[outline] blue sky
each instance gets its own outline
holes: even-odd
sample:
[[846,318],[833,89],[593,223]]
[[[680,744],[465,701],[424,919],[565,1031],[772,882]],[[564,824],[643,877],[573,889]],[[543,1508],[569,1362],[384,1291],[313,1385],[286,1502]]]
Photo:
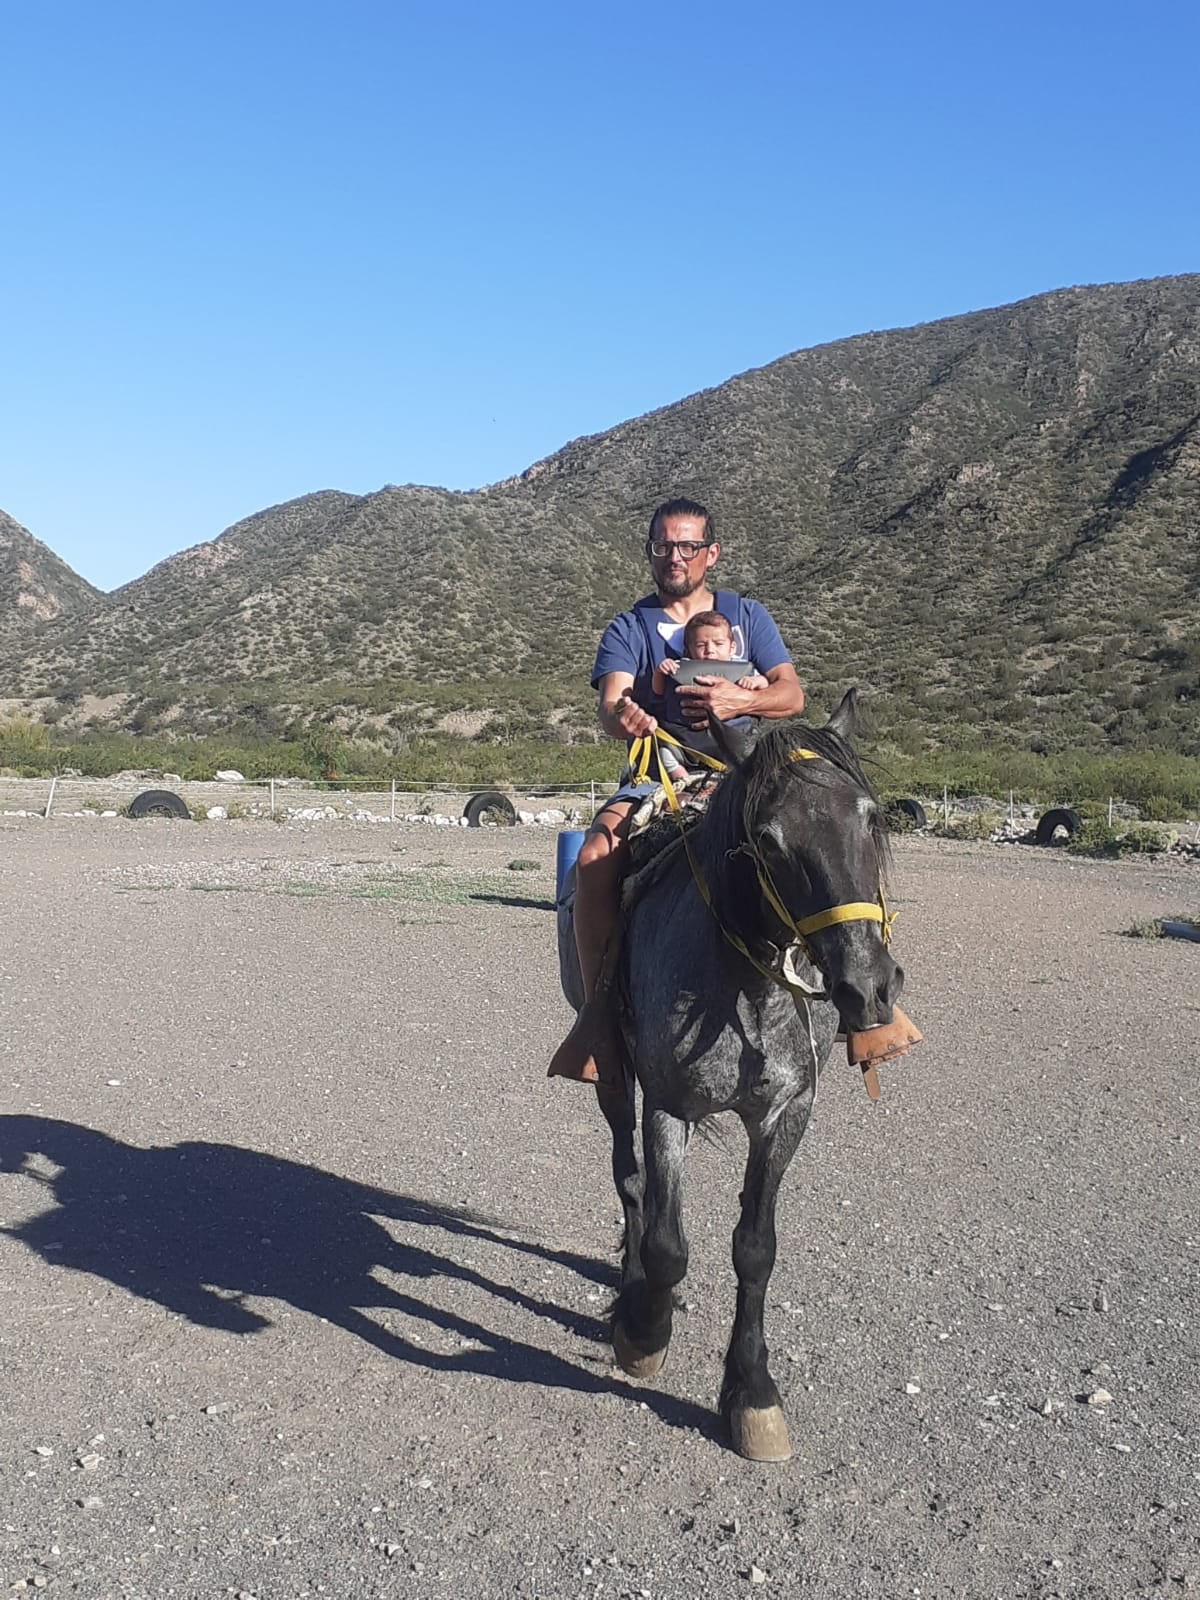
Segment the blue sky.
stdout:
[[1193,4],[840,5],[741,4],[387,4],[374,0],[0,1],[0,506],[94,583],[109,589],[262,507],[325,487],[366,493],[392,481],[474,487],[514,473],[580,434],[596,432],[807,345],[994,305],[1061,286],[1200,270],[1196,73],[1200,26]]

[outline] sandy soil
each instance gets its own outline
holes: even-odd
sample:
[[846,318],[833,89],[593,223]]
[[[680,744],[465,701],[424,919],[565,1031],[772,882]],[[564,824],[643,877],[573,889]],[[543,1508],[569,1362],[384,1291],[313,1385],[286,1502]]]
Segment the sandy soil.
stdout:
[[713,1413],[733,1299],[729,1258],[742,1138],[694,1149],[689,1168],[687,1310],[661,1380],[642,1389],[615,1373],[602,1333],[619,1225],[600,1120],[587,1090],[543,1079],[544,1063],[566,1022],[553,949],[553,833],[50,820],[0,823],[0,879],[7,937],[0,962],[0,1588],[88,1597],[718,1596],[756,1588],[790,1597],[1117,1597],[1200,1588],[1196,1033],[1200,1018],[1200,946],[1121,937],[1136,918],[1200,910],[1197,868],[1073,862],[1062,853],[900,841],[894,882],[908,1008],[928,1035],[921,1052],[888,1072],[876,1111],[849,1069],[831,1070],[784,1194],[767,1330],[797,1454],[786,1467],[752,1467],[724,1449]]

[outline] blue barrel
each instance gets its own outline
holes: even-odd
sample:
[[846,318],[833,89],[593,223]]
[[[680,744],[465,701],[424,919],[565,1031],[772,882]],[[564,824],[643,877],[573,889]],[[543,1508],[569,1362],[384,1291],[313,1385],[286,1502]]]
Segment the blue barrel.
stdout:
[[557,844],[556,873],[556,898],[561,899],[566,876],[575,863],[586,835],[586,830],[563,830],[558,833]]

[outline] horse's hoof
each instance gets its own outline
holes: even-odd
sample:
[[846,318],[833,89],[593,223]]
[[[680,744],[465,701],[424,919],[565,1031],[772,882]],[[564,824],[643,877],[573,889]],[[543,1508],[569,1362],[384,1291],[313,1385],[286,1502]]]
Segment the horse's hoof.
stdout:
[[614,1354],[619,1365],[625,1373],[640,1380],[651,1378],[659,1372],[665,1363],[668,1347],[664,1346],[661,1350],[647,1353],[635,1346],[626,1334],[621,1322],[614,1322],[611,1338]]
[[751,1460],[767,1462],[782,1462],[791,1458],[792,1452],[786,1423],[780,1406],[765,1408],[746,1408],[732,1412],[730,1424],[733,1447],[739,1454]]

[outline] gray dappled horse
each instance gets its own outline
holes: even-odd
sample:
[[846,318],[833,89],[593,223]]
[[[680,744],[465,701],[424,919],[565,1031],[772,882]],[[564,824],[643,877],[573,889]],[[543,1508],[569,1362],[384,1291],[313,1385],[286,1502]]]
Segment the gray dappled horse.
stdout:
[[[687,833],[692,862],[682,849],[637,898],[627,919],[617,984],[626,1070],[625,1087],[598,1091],[613,1138],[612,1171],[626,1220],[622,1269],[611,1334],[616,1359],[627,1373],[645,1379],[662,1368],[671,1336],[673,1291],[687,1273],[687,1245],[682,1222],[683,1164],[690,1131],[705,1117],[733,1110],[746,1126],[749,1148],[732,1254],[738,1283],[736,1315],[726,1358],[719,1406],[736,1450],[755,1460],[784,1460],[791,1454],[787,1429],[768,1363],[762,1315],[776,1252],[775,1207],[779,1185],[808,1122],[820,1070],[840,1028],[857,1031],[890,1022],[904,976],[885,948],[881,877],[887,854],[886,822],[847,740],[855,720],[853,690],[822,729],[789,722],[766,725],[751,745],[737,749],[716,725],[728,767],[703,816]],[[559,950],[565,996],[578,1008],[582,999],[572,937],[569,882],[559,912]],[[769,977],[790,945],[798,987],[786,988]],[[643,1160],[636,1154],[636,1082],[642,1089]],[[696,878],[706,883],[713,906],[706,909]],[[798,941],[796,928],[822,924]],[[841,907],[848,920],[823,916]]]

